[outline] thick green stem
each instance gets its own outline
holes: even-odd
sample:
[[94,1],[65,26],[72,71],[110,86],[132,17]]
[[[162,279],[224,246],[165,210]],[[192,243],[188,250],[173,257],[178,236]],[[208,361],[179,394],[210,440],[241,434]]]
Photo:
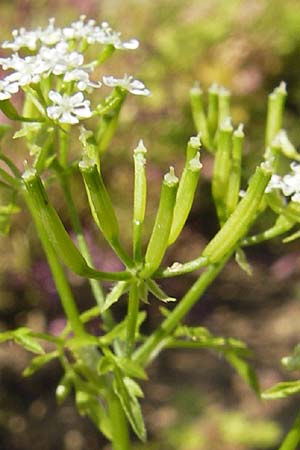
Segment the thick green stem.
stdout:
[[58,293],[59,293],[63,308],[72,330],[76,336],[81,336],[85,334],[84,328],[80,318],[78,310],[64,271],[50,242],[47,235],[47,231],[43,226],[39,219],[39,216],[36,212],[34,203],[32,201],[30,196],[27,192],[23,191],[24,198],[31,213],[35,223],[37,231],[39,237],[46,255],[53,277]]
[[178,304],[177,306],[146,341],[143,345],[141,345],[133,355],[133,358],[140,363],[146,365],[159,350],[161,347],[165,339],[169,336],[179,323],[186,315],[194,305],[200,298],[203,293],[216,277],[219,273],[230,255],[229,255],[217,264],[209,266],[207,269],[194,284]]
[[122,408],[120,401],[115,393],[111,387],[108,391],[108,402],[109,414],[112,427],[112,444],[113,450],[131,450],[131,447],[129,439],[129,434],[128,423]]

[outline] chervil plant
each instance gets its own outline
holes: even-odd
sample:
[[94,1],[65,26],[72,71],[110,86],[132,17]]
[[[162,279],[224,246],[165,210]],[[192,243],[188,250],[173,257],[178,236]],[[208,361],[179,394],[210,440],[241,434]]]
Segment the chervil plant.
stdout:
[[[106,73],[104,63],[117,50],[133,50],[139,46],[135,39],[126,41],[105,22],[99,25],[83,16],[68,27],[58,28],[52,18],[47,27],[29,31],[23,28],[12,32],[12,41],[3,42],[2,48],[10,52],[9,56],[0,58],[0,64],[7,74],[0,82],[0,108],[8,118],[21,125],[13,138],[22,138],[29,151],[24,172],[20,172],[10,157],[1,152],[0,159],[7,170],[0,168],[1,188],[11,194],[11,203],[0,208],[2,230],[7,229],[10,215],[18,210],[14,207],[18,199],[28,208],[47,259],[67,321],[67,326],[60,336],[34,332],[26,327],[2,331],[0,341],[13,340],[36,355],[23,373],[27,377],[55,358],[60,361],[64,374],[57,387],[56,394],[59,404],[72,392],[79,413],[88,416],[112,444],[114,450],[130,450],[129,426],[142,441],[146,441],[146,430],[140,405],[143,394],[140,382],[147,380],[146,366],[166,348],[181,348],[210,349],[224,356],[250,386],[260,395],[259,383],[247,361],[249,350],[244,343],[234,338],[214,336],[204,327],[187,327],[183,320],[233,255],[243,270],[251,270],[243,248],[292,231],[300,223],[300,166],[293,161],[290,174],[282,173],[280,163],[282,156],[298,162],[300,158],[282,127],[282,119],[286,90],[284,82],[269,96],[264,153],[241,196],[241,166],[244,137],[243,125],[234,126],[231,119],[229,91],[214,84],[208,92],[208,109],[204,107],[203,92],[197,84],[190,92],[191,105],[197,134],[189,139],[185,150],[186,160],[182,173],[176,176],[173,165],[163,178],[155,221],[145,249],[142,244],[147,195],[146,149],[141,139],[133,153],[134,181],[132,224],[132,248],[129,252],[123,247],[118,219],[102,173],[102,155],[109,145],[116,129],[120,112],[128,93],[146,97],[151,93],[142,82],[126,74],[121,79]],[[163,265],[164,257],[170,246],[176,243],[190,212],[201,172],[200,153],[205,150],[213,154],[212,197],[219,223],[219,231],[211,239],[196,259],[189,261],[175,261],[169,268]],[[79,172],[81,176],[92,217],[101,234],[123,264],[121,272],[107,272],[95,267],[84,235],[70,185],[72,178]],[[66,268],[87,279],[95,300],[95,306],[80,314],[65,272]],[[201,274],[181,299],[172,298],[159,287],[159,279],[182,276],[202,268]],[[148,335],[141,333],[141,326],[146,317],[144,306],[150,294],[164,304],[160,325]],[[48,192],[49,184],[58,182],[63,191],[72,229],[67,231],[54,207]],[[270,209],[274,214],[274,226],[256,235],[251,235],[251,226]],[[111,307],[122,298],[127,300],[127,312],[120,322],[116,322]],[[101,317],[101,328],[98,335],[89,334],[86,325],[95,317]],[[79,155],[70,152],[70,136],[77,133],[81,150]],[[24,99],[22,112],[18,112],[11,101],[22,90]],[[289,368],[299,368],[299,348],[294,355],[284,361]],[[263,396],[268,397],[287,392],[287,384],[267,391]],[[86,61],[91,46],[95,46],[97,58]],[[299,381],[288,385],[289,393],[300,389]],[[105,280],[111,282],[112,287],[107,293],[100,283]],[[300,236],[297,231],[286,237],[286,241]],[[112,89],[106,97],[103,85]],[[5,133],[9,127],[2,125],[1,134]],[[70,237],[71,230],[76,237],[76,244]],[[174,302],[174,307],[167,308],[168,302]],[[285,450],[295,448],[286,444]]]

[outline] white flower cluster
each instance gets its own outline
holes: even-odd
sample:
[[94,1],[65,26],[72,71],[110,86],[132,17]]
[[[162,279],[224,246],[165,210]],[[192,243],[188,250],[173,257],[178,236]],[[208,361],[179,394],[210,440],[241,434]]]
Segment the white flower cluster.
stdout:
[[270,193],[273,189],[280,189],[284,196],[290,197],[292,201],[300,203],[300,165],[294,162],[290,165],[292,172],[283,176],[278,175],[276,174],[272,175],[272,177],[266,189],[266,193]]
[[[81,16],[79,20],[64,28],[56,28],[54,18],[50,19],[47,27],[29,31],[24,28],[12,31],[13,40],[3,42],[2,48],[12,50],[12,56],[0,58],[0,67],[11,72],[0,81],[0,101],[9,99],[22,88],[31,84],[35,84],[52,75],[59,77],[63,83],[59,83],[62,92],[57,92],[50,88],[48,96],[52,104],[46,108],[46,113],[50,119],[69,124],[77,123],[80,118],[91,117],[90,101],[85,99],[83,93],[85,91],[89,92],[103,84],[99,81],[95,82],[90,79],[90,74],[97,64],[97,60],[86,64],[82,53],[76,50],[94,44],[110,45],[117,49],[136,49],[139,45],[137,40],[133,39],[123,42],[120,34],[112,29],[106,21],[97,26],[95,20],[87,20],[85,16]],[[136,95],[149,95],[150,91],[146,89],[143,83],[126,74],[124,78],[118,79],[111,76],[103,77],[103,81],[107,86],[114,87],[118,86]],[[22,56],[17,52],[25,50],[30,51],[30,55]],[[65,92],[72,92],[68,96]],[[76,87],[78,92],[73,92]],[[66,83],[70,83],[68,89]]]
[[85,40],[89,44],[93,44],[97,43],[107,45],[112,45],[117,49],[135,49],[139,46],[139,42],[135,38],[123,43],[121,39],[121,33],[114,31],[107,22],[103,22],[100,26],[96,24],[95,20],[86,20],[86,15],[81,15],[78,21],[73,22],[70,26],[63,28],[59,28],[55,27],[55,18],[50,18],[48,25],[45,29],[40,27],[33,31],[29,31],[24,28],[12,31],[13,41],[6,41],[2,44],[2,48],[7,48],[13,51],[18,51],[22,48],[27,48],[32,51],[37,50],[41,45],[52,46],[60,42],[67,41],[74,41]]

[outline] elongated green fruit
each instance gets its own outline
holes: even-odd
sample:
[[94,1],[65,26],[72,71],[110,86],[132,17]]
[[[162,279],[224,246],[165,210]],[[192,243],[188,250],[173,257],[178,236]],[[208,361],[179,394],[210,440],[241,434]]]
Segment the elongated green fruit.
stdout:
[[146,251],[145,260],[145,264],[140,274],[141,278],[148,278],[158,268],[162,260],[166,250],[173,219],[173,214],[176,197],[176,194],[178,186],[178,178],[174,175],[174,167],[170,167],[170,172],[165,175],[163,180],[158,210],[149,243]]
[[27,190],[34,202],[42,225],[47,232],[50,241],[61,260],[73,271],[81,275],[86,275],[90,273],[89,268],[81,254],[69,236],[56,212],[50,203],[48,197],[41,180],[34,170],[28,170],[23,175],[23,179]]
[[208,130],[210,137],[211,142],[213,142],[218,125],[218,87],[216,83],[215,83],[213,84],[212,84],[208,91],[208,109],[207,118],[208,126]]
[[188,165],[184,168],[179,184],[176,197],[176,201],[174,211],[172,225],[168,242],[168,246],[175,242],[182,230],[189,214],[192,206],[201,171],[202,165],[200,162],[200,152],[198,152],[196,156],[188,162]]
[[232,213],[237,205],[239,198],[240,187],[241,181],[241,164],[243,144],[244,140],[243,126],[241,123],[238,128],[234,131],[233,135],[232,154],[232,160],[229,178],[228,182],[228,186],[226,202],[226,211],[228,217]]
[[207,245],[202,254],[203,257],[207,257],[211,263],[216,263],[222,260],[229,252],[233,251],[239,241],[247,232],[256,215],[259,206],[265,191],[267,185],[272,175],[272,171],[268,163],[266,162],[260,165],[256,170],[250,182],[245,196],[240,202],[232,214],[221,229]]
[[268,100],[267,120],[266,127],[266,131],[265,142],[267,148],[281,128],[282,128],[283,112],[286,96],[287,96],[286,85],[284,82],[281,82],[279,86],[269,95]]
[[39,223],[36,224],[38,228],[41,227],[46,231],[49,241],[60,259],[66,266],[79,275],[91,278],[104,279],[110,280],[115,279],[127,279],[131,276],[127,273],[111,273],[99,272],[88,266],[84,258],[71,239],[55,210],[50,203],[46,191],[40,178],[34,169],[28,169],[23,175],[24,184],[27,192],[30,195],[35,207]]
[[144,145],[142,140],[140,140],[138,145],[134,152],[134,193],[133,216],[133,249],[134,259],[137,261],[141,260],[142,256],[141,251],[141,246],[142,228],[144,220],[146,204],[147,184],[145,169],[146,160],[145,155],[147,151]]
[[124,264],[128,267],[133,267],[133,262],[122,247],[119,240],[119,227],[113,206],[100,172],[97,167],[96,162],[85,155],[81,162],[79,164],[79,168],[83,176],[90,207],[94,220],[108,242]]
[[196,136],[192,136],[189,140],[186,149],[186,156],[185,167],[188,165],[190,160],[196,157],[197,153],[199,150],[201,146],[201,132],[198,132],[200,133]]
[[223,122],[219,130],[218,146],[214,164],[212,184],[212,191],[220,223],[224,222],[226,218],[226,198],[231,166],[231,150],[232,134],[233,130],[230,119],[228,116]]
[[231,94],[229,90],[221,86],[218,90],[218,126],[221,127],[223,123],[226,118],[231,116],[230,111],[230,104]]
[[98,171],[96,163],[86,155],[79,164],[79,168],[82,173],[87,193],[92,214],[95,221],[106,239],[111,242],[119,238],[119,229],[117,219],[108,193],[104,184],[104,182],[100,172]]
[[209,150],[211,150],[211,145],[209,136],[207,120],[204,109],[203,98],[203,91],[197,83],[190,91],[190,100],[193,118],[194,122],[197,132],[201,132],[201,135],[204,146]]

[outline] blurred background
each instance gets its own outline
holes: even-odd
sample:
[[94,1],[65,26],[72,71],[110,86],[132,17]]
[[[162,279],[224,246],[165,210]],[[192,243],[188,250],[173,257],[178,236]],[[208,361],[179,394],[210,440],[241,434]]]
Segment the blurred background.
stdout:
[[[263,153],[264,129],[267,95],[282,79],[288,83],[288,93],[285,126],[298,149],[300,144],[300,0],[263,0],[250,2],[245,0],[81,0],[0,0],[1,41],[9,38],[12,28],[45,26],[49,17],[55,17],[58,25],[65,26],[82,14],[100,21],[106,20],[126,38],[137,37],[141,46],[136,52],[116,53],[106,66],[107,74],[122,75],[127,72],[144,81],[153,94],[150,98],[129,97],[121,115],[120,127],[104,158],[103,169],[115,203],[123,234],[124,245],[129,248],[130,237],[125,228],[131,223],[132,151],[141,137],[148,149],[149,196],[147,210],[146,236],[150,231],[157,205],[161,177],[171,163],[179,173],[183,164],[185,145],[190,136],[195,134],[188,101],[189,89],[197,79],[205,89],[215,81],[232,90],[234,123],[244,122],[247,139],[244,157],[245,181]],[[172,351],[163,353],[151,367],[143,405],[150,438],[149,443],[142,446],[136,443],[135,450],[275,450],[299,410],[296,400],[260,402],[221,357],[204,351]],[[284,246],[278,240],[249,250],[247,254],[253,267],[253,274],[250,278],[231,262],[190,315],[190,323],[206,326],[217,335],[232,336],[246,341],[255,354],[253,361],[263,388],[290,377],[281,367],[279,359],[290,353],[300,339],[300,254],[298,241]],[[30,378],[25,379],[20,375],[31,356],[15,345],[0,345],[0,450],[85,450],[108,449],[107,444],[88,421],[78,416],[71,399],[59,407],[55,402],[55,388],[61,375],[58,363],[49,365]],[[1,236],[0,275],[0,330],[26,325],[37,331],[59,332],[64,325],[62,313],[46,262],[28,215],[24,212],[15,217],[8,236]],[[170,249],[168,262],[195,258],[218,227],[210,199],[211,158],[202,155],[204,165],[200,188],[187,226],[177,244]],[[90,219],[82,185],[78,178],[73,187],[83,223],[97,266],[107,270],[118,269],[118,263],[98,235]],[[162,283],[169,294],[179,298],[196,278],[195,274]],[[92,305],[88,284],[70,274],[80,309]],[[20,142],[11,143],[11,135],[3,143],[3,148],[20,165],[25,154]],[[148,306],[150,330],[160,319],[157,301]],[[56,194],[55,204],[66,224],[65,207]],[[125,304],[116,311],[121,315]]]

